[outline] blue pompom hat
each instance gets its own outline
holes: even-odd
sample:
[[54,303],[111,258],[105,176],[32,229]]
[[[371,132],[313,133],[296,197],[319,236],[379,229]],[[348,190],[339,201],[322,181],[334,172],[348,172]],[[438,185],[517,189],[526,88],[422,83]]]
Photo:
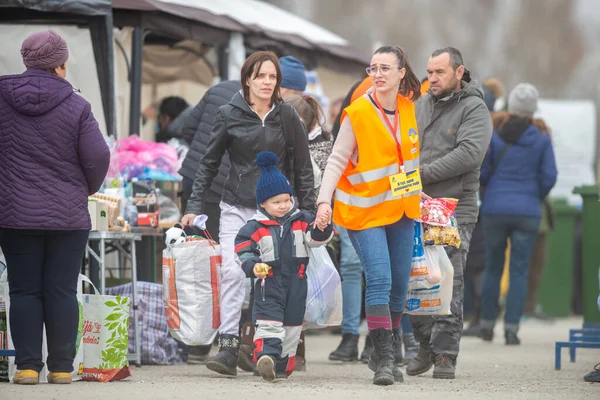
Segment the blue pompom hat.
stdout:
[[256,191],[257,204],[261,204],[270,198],[281,194],[286,193],[293,195],[292,187],[289,181],[277,168],[278,157],[273,152],[260,152],[256,159],[256,164],[260,169],[260,176],[257,184]]

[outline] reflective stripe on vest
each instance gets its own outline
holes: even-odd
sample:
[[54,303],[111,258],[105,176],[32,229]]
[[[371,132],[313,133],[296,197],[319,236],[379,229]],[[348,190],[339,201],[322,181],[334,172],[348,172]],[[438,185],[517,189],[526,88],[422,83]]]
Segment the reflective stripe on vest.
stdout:
[[335,199],[345,204],[352,206],[363,208],[369,208],[377,205],[387,201],[401,199],[401,197],[394,198],[392,194],[391,190],[375,196],[371,197],[354,196],[347,193],[338,188],[335,193]]
[[397,163],[395,163],[385,167],[373,170],[355,174],[347,176],[347,178],[352,185],[356,185],[362,183],[370,182],[374,181],[399,173],[399,167]]
[[404,163],[404,171],[407,172],[412,171],[418,168],[419,166],[419,157],[416,157],[416,158],[409,160],[405,160]]
[[[392,192],[391,190],[375,196],[370,197],[354,196],[349,194],[345,192],[338,188],[335,193],[335,200],[339,201],[349,206],[364,208],[369,208],[380,204],[387,201],[398,200],[402,198],[402,196],[393,196]],[[419,195],[420,191],[417,190],[409,192],[403,195],[405,197]]]

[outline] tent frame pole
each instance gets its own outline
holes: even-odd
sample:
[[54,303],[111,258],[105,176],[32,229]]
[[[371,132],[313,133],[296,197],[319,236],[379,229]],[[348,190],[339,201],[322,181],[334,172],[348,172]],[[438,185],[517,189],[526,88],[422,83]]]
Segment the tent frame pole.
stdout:
[[130,76],[130,107],[129,130],[129,135],[137,134],[141,136],[140,127],[141,103],[142,69],[142,54],[144,38],[144,30],[140,27],[133,28],[132,37],[131,67]]

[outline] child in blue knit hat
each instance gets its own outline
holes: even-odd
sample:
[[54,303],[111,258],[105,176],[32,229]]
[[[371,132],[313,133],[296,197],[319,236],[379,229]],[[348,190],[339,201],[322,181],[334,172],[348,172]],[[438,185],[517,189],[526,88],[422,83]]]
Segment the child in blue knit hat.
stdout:
[[257,156],[256,164],[260,169],[260,176],[256,189],[258,212],[239,232],[235,241],[235,250],[241,266],[247,277],[255,278],[254,294],[253,320],[257,327],[254,339],[255,348],[254,357],[258,371],[264,380],[271,381],[287,378],[295,368],[295,355],[303,324],[307,294],[306,269],[309,259],[309,247],[318,247],[326,244],[334,234],[331,223],[322,231],[314,226],[314,213],[300,211],[294,202],[292,188],[288,180],[276,167],[278,160],[277,156],[270,152],[262,152]]

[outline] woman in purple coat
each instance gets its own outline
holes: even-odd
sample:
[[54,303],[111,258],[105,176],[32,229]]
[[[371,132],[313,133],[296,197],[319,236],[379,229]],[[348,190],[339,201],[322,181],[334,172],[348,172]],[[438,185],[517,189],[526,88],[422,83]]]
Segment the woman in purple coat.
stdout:
[[[106,175],[110,158],[110,152],[91,110],[90,104],[74,90],[70,83],[65,80],[68,51],[65,41],[55,32],[47,30],[31,34],[22,44],[21,53],[27,70],[19,75],[0,75],[0,245],[6,257],[10,292],[10,329],[15,348],[17,372],[13,380],[16,384],[36,384],[45,361],[50,372],[47,379],[51,383],[70,383],[76,349],[79,313],[76,295],[78,278],[91,224],[87,206],[87,197],[99,189]],[[48,351],[48,359],[42,361],[42,336],[45,323]]]

